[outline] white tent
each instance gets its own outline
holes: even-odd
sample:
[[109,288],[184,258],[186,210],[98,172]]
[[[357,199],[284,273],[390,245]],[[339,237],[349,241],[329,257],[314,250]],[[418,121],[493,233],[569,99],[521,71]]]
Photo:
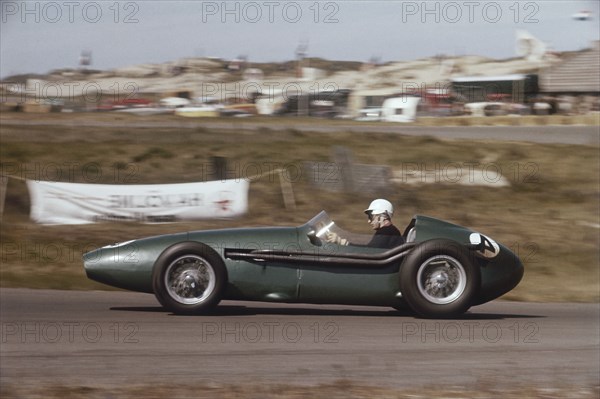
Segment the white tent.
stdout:
[[160,104],[162,107],[169,108],[178,108],[187,106],[190,104],[190,100],[184,98],[176,97],[168,97],[160,100]]
[[385,100],[382,106],[382,120],[389,122],[411,122],[416,119],[417,107],[421,97],[403,96],[401,97],[396,97]]

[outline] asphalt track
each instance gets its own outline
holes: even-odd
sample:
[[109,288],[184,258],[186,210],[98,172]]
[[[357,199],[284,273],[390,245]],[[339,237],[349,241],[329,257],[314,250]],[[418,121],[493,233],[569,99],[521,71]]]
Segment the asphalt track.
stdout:
[[386,308],[273,304],[223,301],[214,314],[203,316],[176,316],[161,309],[152,295],[123,292],[87,292],[19,289],[1,289],[0,294],[1,329],[0,384],[55,384],[116,387],[134,384],[321,384],[347,379],[360,384],[396,387],[468,387],[483,383],[504,386],[597,386],[600,382],[600,304],[544,304],[497,301],[473,308],[459,320],[425,320],[408,313]]

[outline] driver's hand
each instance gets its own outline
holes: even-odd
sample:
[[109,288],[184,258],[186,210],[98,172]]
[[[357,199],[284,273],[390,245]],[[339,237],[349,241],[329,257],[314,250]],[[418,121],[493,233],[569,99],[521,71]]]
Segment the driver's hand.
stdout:
[[339,236],[335,233],[331,232],[327,232],[326,235],[326,241],[330,243],[336,243],[337,239],[339,239]]
[[326,235],[326,241],[330,243],[333,243],[345,246],[346,245],[348,245],[348,240],[340,237],[339,235],[333,232],[327,232]]

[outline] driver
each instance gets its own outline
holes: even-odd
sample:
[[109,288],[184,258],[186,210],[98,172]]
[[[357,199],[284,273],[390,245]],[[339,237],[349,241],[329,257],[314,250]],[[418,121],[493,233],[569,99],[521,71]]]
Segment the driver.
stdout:
[[[394,212],[393,205],[388,200],[382,199],[375,199],[364,212],[368,218],[368,222],[375,231],[374,236],[366,246],[380,248],[392,248],[400,245],[404,243],[404,239],[399,231],[393,224],[391,220]],[[328,242],[335,243],[341,245],[353,245],[346,239],[339,237],[335,232],[328,232],[326,238]]]

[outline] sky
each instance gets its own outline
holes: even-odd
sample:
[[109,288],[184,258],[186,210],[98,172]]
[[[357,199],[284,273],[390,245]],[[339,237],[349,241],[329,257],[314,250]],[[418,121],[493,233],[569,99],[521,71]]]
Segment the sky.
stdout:
[[[299,44],[306,44],[307,56],[339,60],[365,61],[377,56],[382,62],[411,60],[443,54],[451,56],[478,55],[501,59],[515,57],[515,30],[526,30],[555,51],[579,50],[600,39],[600,4],[597,0],[493,1],[393,1],[284,1],[268,0],[246,1],[85,1],[67,0],[45,1],[0,1],[0,77],[26,73],[46,73],[53,69],[77,68],[82,50],[92,51],[92,69],[109,69],[131,65],[167,62],[189,57],[215,57],[231,59],[244,54],[251,63],[293,60]],[[572,15],[585,10],[592,11],[592,20],[576,21]]]

